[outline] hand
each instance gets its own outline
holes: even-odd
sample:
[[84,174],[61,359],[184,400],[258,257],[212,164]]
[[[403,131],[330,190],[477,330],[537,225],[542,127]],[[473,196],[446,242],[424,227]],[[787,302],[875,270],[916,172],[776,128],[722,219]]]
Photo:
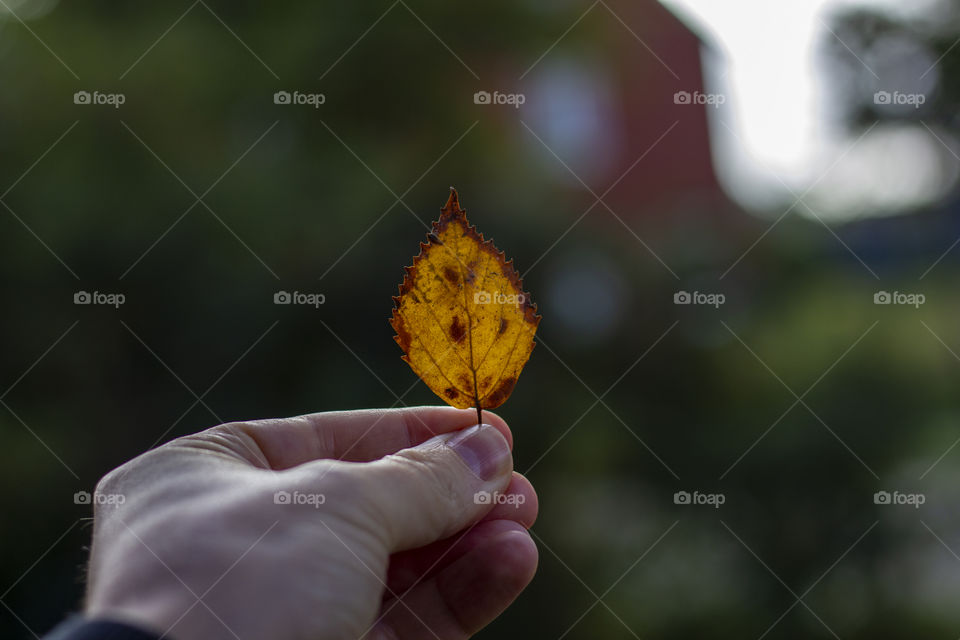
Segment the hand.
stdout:
[[[531,580],[537,565],[537,550],[527,530],[537,516],[537,497],[529,481],[512,471],[512,435],[501,418],[485,412],[483,426],[475,427],[476,411],[423,406],[409,409],[323,413],[285,419],[226,424],[164,444],[112,471],[98,484],[86,616],[130,623],[178,640],[241,639],[246,640],[404,640],[408,638],[462,639],[471,636],[504,610]],[[479,491],[506,496],[495,504],[474,497]]]

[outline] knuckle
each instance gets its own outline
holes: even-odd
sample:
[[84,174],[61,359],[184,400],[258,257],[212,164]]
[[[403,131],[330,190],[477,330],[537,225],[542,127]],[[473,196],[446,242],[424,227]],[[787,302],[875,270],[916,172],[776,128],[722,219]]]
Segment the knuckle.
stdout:
[[217,454],[247,463],[254,467],[269,468],[263,452],[258,442],[251,434],[250,423],[238,422],[232,422],[218,425],[197,433],[178,438],[164,445],[161,449],[165,447],[183,447]]

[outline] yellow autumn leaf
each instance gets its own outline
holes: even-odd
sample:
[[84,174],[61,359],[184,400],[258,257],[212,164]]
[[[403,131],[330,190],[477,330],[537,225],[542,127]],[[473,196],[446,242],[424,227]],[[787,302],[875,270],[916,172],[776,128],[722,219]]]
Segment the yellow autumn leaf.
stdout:
[[439,396],[456,408],[476,407],[478,411],[498,407],[508,398],[534,346],[534,337],[540,318],[511,261],[505,261],[504,254],[471,226],[459,204],[457,192],[451,187],[450,196],[431,232],[406,274],[396,297],[391,323],[396,333],[395,339],[404,352],[403,358],[420,378]]

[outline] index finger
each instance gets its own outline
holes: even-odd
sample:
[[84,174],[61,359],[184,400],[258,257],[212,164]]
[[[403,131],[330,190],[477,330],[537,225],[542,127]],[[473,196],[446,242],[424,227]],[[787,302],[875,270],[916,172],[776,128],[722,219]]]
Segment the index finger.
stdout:
[[[434,436],[476,425],[476,409],[458,409],[446,406],[423,406],[397,409],[373,409],[316,413],[282,419],[271,419],[227,424],[218,427],[250,438],[264,455],[271,468],[278,470],[295,466],[314,460],[331,458],[359,462],[371,461],[407,448],[418,445]],[[512,449],[514,439],[505,421],[494,413],[483,411],[483,422],[492,425],[501,432]]]

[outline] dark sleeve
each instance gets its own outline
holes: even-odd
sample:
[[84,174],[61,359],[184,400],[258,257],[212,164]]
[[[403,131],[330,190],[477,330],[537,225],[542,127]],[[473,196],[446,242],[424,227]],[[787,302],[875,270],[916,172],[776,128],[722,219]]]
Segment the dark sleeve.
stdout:
[[[87,620],[77,615],[61,624],[48,634],[43,640],[159,640],[159,636],[134,627],[116,622]],[[168,640],[170,640],[168,636],[163,636]]]

